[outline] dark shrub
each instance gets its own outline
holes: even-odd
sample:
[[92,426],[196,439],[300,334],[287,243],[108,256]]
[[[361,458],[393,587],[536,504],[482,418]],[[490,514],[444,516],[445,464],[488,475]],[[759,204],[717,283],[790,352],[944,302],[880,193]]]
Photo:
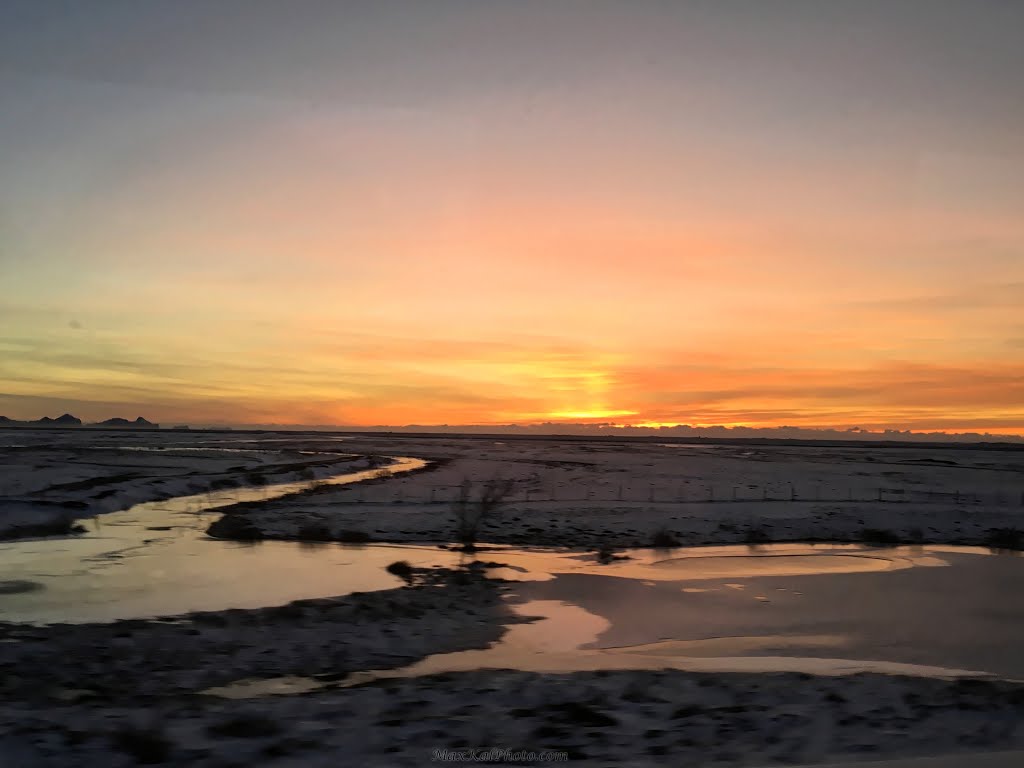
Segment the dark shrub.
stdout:
[[679,547],[681,545],[680,541],[676,538],[675,534],[666,528],[662,527],[657,530],[652,534],[651,543],[651,547],[662,549]]
[[994,528],[989,530],[984,540],[984,545],[994,549],[1013,550],[1020,550],[1024,549],[1024,532],[1016,528]]
[[263,533],[249,520],[241,516],[228,514],[213,522],[207,529],[207,534],[212,537],[242,541],[258,541],[264,538]]
[[334,540],[333,534],[328,526],[323,523],[317,522],[311,522],[301,526],[297,532],[297,537],[302,540],[307,541],[316,541],[325,542]]
[[371,541],[372,537],[364,531],[352,529],[343,529],[337,535],[336,540],[345,543],[365,543]]
[[386,571],[391,574],[410,582],[414,573],[414,568],[408,562],[403,560],[394,562],[386,566]]
[[771,538],[769,534],[762,528],[749,528],[746,532],[744,538],[744,542],[748,544],[762,544],[770,542]]
[[577,702],[566,702],[549,705],[546,709],[551,720],[559,720],[563,722],[584,727],[612,727],[618,725],[618,720],[590,706]]
[[467,552],[474,551],[480,526],[491,516],[506,505],[515,487],[515,482],[510,479],[503,479],[496,476],[483,483],[479,489],[475,489],[473,481],[467,477],[462,482],[458,496],[451,506],[456,525],[456,538]]
[[890,530],[870,528],[864,528],[861,533],[861,540],[865,543],[874,546],[889,546],[899,544],[901,540],[899,536]]
[[154,764],[166,762],[171,752],[171,743],[160,728],[126,725],[112,735],[113,747],[133,757],[139,764]]
[[221,722],[212,724],[206,728],[207,733],[214,736],[237,738],[254,738],[277,735],[281,730],[281,726],[276,721],[264,716],[256,714],[239,714]]

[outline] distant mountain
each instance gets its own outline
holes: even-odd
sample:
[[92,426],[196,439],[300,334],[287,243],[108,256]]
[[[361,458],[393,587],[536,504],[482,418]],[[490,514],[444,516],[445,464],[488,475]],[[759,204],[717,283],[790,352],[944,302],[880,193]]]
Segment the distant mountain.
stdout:
[[72,415],[66,413],[54,419],[45,416],[36,421],[18,422],[18,424],[26,426],[40,426],[65,427],[74,427],[81,426],[83,422]]
[[88,425],[94,427],[101,427],[127,429],[154,429],[159,428],[159,425],[151,422],[140,416],[133,421],[119,417],[112,418],[93,424]]
[[64,414],[56,418],[45,416],[37,420],[30,420],[24,421],[14,420],[4,416],[0,416],[0,427],[17,428],[15,427],[36,428],[66,428],[89,427],[123,429],[159,429],[159,424],[153,423],[142,417],[137,417],[133,422],[127,419],[116,417],[101,422],[84,425],[82,420],[70,414]]
[[14,420],[0,415],[0,426],[5,427],[43,427],[62,428],[77,427],[82,426],[82,421],[70,414],[64,414],[57,418],[45,417],[32,421],[24,421]]

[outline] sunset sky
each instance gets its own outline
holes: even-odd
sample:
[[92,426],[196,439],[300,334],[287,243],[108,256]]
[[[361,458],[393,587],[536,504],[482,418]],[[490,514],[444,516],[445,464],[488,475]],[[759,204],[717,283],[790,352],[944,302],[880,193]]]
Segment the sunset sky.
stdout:
[[364,2],[333,0],[3,0],[0,20],[0,414],[19,419],[71,412],[87,420],[142,415],[159,422],[375,425],[525,423],[546,421],[826,426],[1024,433],[1024,3],[1001,0],[813,0],[419,0]]

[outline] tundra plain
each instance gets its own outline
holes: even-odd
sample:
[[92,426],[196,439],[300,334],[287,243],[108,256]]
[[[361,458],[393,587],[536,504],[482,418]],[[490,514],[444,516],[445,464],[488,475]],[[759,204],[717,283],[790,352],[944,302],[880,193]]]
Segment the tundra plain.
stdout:
[[[0,463],[0,524],[10,540],[0,544],[0,665],[2,688],[0,755],[17,765],[336,765],[342,756],[369,765],[424,765],[442,754],[493,749],[493,757],[550,752],[587,765],[796,765],[933,755],[972,756],[1024,747],[1024,690],[1017,655],[1024,630],[1018,591],[1024,580],[1024,559],[1000,552],[1020,547],[1024,452],[1000,447],[671,443],[650,441],[364,434],[19,430],[3,433]],[[456,548],[453,505],[498,477],[509,484],[509,495],[481,524],[475,553]],[[165,615],[159,598],[203,559],[218,560],[217,580],[202,583],[202,602]],[[290,557],[310,565],[291,574],[296,592],[259,591],[254,580],[239,602],[244,559],[264,570]],[[62,588],[93,583],[129,611],[90,619],[90,596],[60,619]],[[33,603],[48,600],[45,620],[23,621]],[[118,578],[140,593],[128,603]],[[409,569],[383,569],[392,560],[409,561]]]

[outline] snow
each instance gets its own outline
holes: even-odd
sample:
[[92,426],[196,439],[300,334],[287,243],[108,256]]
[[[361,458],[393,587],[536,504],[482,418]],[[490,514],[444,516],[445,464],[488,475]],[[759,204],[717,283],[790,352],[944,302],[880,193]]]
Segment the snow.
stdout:
[[246,519],[270,538],[289,538],[310,521],[338,530],[363,529],[376,540],[410,542],[445,542],[453,536],[451,504],[466,478],[480,486],[493,477],[512,478],[516,485],[508,504],[481,527],[479,540],[524,545],[635,547],[649,545],[655,532],[664,528],[685,545],[772,540],[861,540],[865,530],[887,532],[903,541],[984,544],[993,529],[1019,527],[1024,507],[1024,452],[965,449],[866,447],[830,448],[660,445],[652,443],[592,443],[552,439],[503,441],[363,437],[348,443],[353,451],[400,453],[442,461],[435,471],[393,478],[386,483],[335,488],[325,493],[270,502],[246,514]]
[[[879,600],[897,617],[915,603],[884,602],[886,584],[955,572],[957,554],[933,549],[889,559],[844,551],[825,567],[806,552],[778,561],[773,582],[710,551],[683,547],[647,563],[617,560],[603,576],[593,561],[575,575],[532,580],[525,562],[499,550],[479,555],[509,563],[492,574],[523,581],[484,579],[479,571],[421,571],[414,586],[299,602],[275,608],[233,609],[155,619],[41,627],[0,622],[0,764],[43,766],[132,766],[151,748],[171,765],[424,765],[437,751],[480,747],[565,750],[592,765],[790,765],[944,755],[954,762],[923,762],[921,768],[985,764],[982,752],[1004,750],[992,766],[1011,765],[1024,747],[1024,687],[1010,680],[970,678],[982,653],[995,665],[1016,663],[1016,610],[1011,599],[984,611],[992,625],[970,625],[949,584],[934,599],[956,614],[923,645],[916,635],[869,640],[850,631],[868,627]],[[310,522],[391,542],[450,543],[453,529],[450,504],[464,480],[513,479],[514,495],[480,532],[481,541],[576,548],[648,546],[659,529],[688,546],[800,539],[857,540],[869,529],[912,541],[982,544],[992,529],[1021,528],[1024,452],[970,448],[830,447],[661,445],[651,442],[350,435],[342,443],[330,436],[195,433],[22,432],[0,451],[0,526],[11,528],[65,515],[92,516],[161,498],[205,491],[218,480],[247,485],[324,477],[369,465],[371,456],[412,456],[436,462],[424,471],[347,486],[329,486],[232,510],[268,538],[289,538]],[[984,558],[997,565],[971,589],[1006,584],[1019,558]],[[254,678],[278,695],[233,699],[212,695]],[[961,666],[935,660],[953,646],[966,648]],[[879,661],[869,653],[888,644],[908,657]],[[812,606],[808,579],[825,586]],[[13,581],[8,599],[29,599]],[[691,561],[702,556],[713,569],[702,573]],[[546,616],[530,624],[520,614]]]

